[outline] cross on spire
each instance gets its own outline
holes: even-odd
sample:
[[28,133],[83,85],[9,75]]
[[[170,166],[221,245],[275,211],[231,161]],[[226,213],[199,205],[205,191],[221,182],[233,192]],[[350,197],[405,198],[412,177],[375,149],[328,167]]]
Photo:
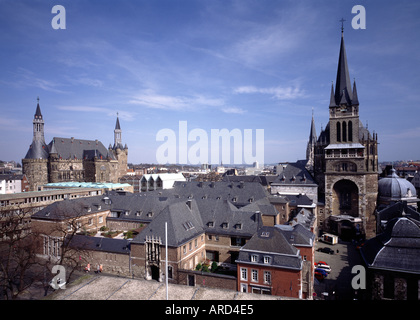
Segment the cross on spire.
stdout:
[[343,34],[344,28],[344,22],[347,21],[343,18],[340,20],[338,21],[340,21],[342,26],[341,27],[341,31]]

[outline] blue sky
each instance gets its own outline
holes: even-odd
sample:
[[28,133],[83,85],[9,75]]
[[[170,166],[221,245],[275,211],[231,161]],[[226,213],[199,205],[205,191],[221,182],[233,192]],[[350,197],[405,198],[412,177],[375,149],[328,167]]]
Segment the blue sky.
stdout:
[[[178,132],[179,121],[188,121],[188,131],[199,127],[210,134],[211,129],[264,129],[265,163],[304,159],[313,109],[317,133],[327,124],[331,81],[335,81],[339,51],[341,18],[346,19],[344,33],[351,79],[356,79],[360,104],[360,118],[370,131],[378,132],[380,161],[393,161],[401,159],[420,159],[419,89],[420,81],[420,1],[308,1],[197,0],[99,1],[79,0],[43,1],[0,0],[0,111],[0,159],[20,161],[25,155],[32,140],[32,123],[38,96],[45,123],[45,137],[48,144],[53,137],[73,137],[83,139],[99,139],[106,146],[113,142],[113,131],[118,111],[122,130],[122,139],[129,147],[129,163],[156,162],[156,152],[162,142],[156,141],[157,131],[168,128]],[[56,30],[51,27],[52,7],[59,4],[66,8],[66,29]],[[366,29],[351,29],[352,7],[359,4],[366,8]]]

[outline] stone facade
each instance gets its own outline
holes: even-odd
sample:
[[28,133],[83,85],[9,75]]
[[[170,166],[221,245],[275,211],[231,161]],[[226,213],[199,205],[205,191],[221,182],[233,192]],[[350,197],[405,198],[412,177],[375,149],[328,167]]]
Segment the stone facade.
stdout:
[[376,233],[375,211],[378,191],[378,165],[377,134],[372,134],[364,127],[359,119],[359,102],[357,94],[356,83],[351,86],[344,43],[344,39],[342,34],[336,88],[331,87],[331,93],[329,109],[329,123],[321,132],[315,145],[314,176],[319,184],[320,199],[324,199],[325,205],[322,215],[317,218],[322,225],[323,230],[348,237],[373,237]]
[[121,139],[121,130],[118,117],[114,134],[114,147],[110,145],[107,150],[99,140],[84,140],[72,138],[64,138],[54,137],[52,141],[47,145],[44,140],[44,123],[38,101],[38,103],[33,122],[34,133],[33,137],[33,141],[24,159],[22,159],[23,172],[28,178],[30,191],[37,191],[39,187],[47,183],[53,183],[70,181],[91,182],[107,182],[118,183],[118,179],[126,174],[127,170],[127,163],[128,149],[127,145],[122,146]]

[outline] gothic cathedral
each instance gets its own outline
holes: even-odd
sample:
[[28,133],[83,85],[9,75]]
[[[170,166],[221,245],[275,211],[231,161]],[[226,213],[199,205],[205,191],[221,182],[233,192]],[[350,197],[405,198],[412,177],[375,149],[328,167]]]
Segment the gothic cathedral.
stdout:
[[329,121],[317,139],[314,127],[314,122],[312,117],[311,130],[307,150],[308,168],[312,173],[319,185],[319,200],[324,199],[325,206],[323,211],[318,216],[320,225],[323,230],[348,238],[360,236],[369,238],[376,235],[375,212],[378,189],[378,171],[377,134],[371,134],[359,119],[359,104],[356,86],[356,82],[351,85],[343,34],[342,30],[335,90],[332,84],[329,108]]

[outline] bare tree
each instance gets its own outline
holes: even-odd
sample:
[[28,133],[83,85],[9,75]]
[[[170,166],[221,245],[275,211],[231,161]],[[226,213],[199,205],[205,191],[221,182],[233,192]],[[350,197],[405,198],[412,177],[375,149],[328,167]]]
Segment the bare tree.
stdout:
[[41,280],[41,276],[39,273],[40,262],[37,258],[36,251],[39,244],[39,237],[34,233],[30,232],[30,209],[25,209],[20,208],[13,210],[0,210],[0,292],[3,299],[16,299],[37,281]]
[[44,247],[50,248],[45,253],[43,248],[43,256],[45,260],[45,274],[50,280],[53,276],[52,270],[54,266],[59,265],[65,267],[66,272],[64,281],[69,282],[70,278],[76,270],[81,270],[90,254],[88,248],[88,241],[81,242],[76,240],[78,234],[83,234],[89,225],[86,210],[86,204],[79,199],[78,201],[69,201],[57,203],[49,208],[48,207],[44,210],[52,210],[51,216],[54,223],[49,225],[49,230],[42,230],[42,236],[44,243]]

